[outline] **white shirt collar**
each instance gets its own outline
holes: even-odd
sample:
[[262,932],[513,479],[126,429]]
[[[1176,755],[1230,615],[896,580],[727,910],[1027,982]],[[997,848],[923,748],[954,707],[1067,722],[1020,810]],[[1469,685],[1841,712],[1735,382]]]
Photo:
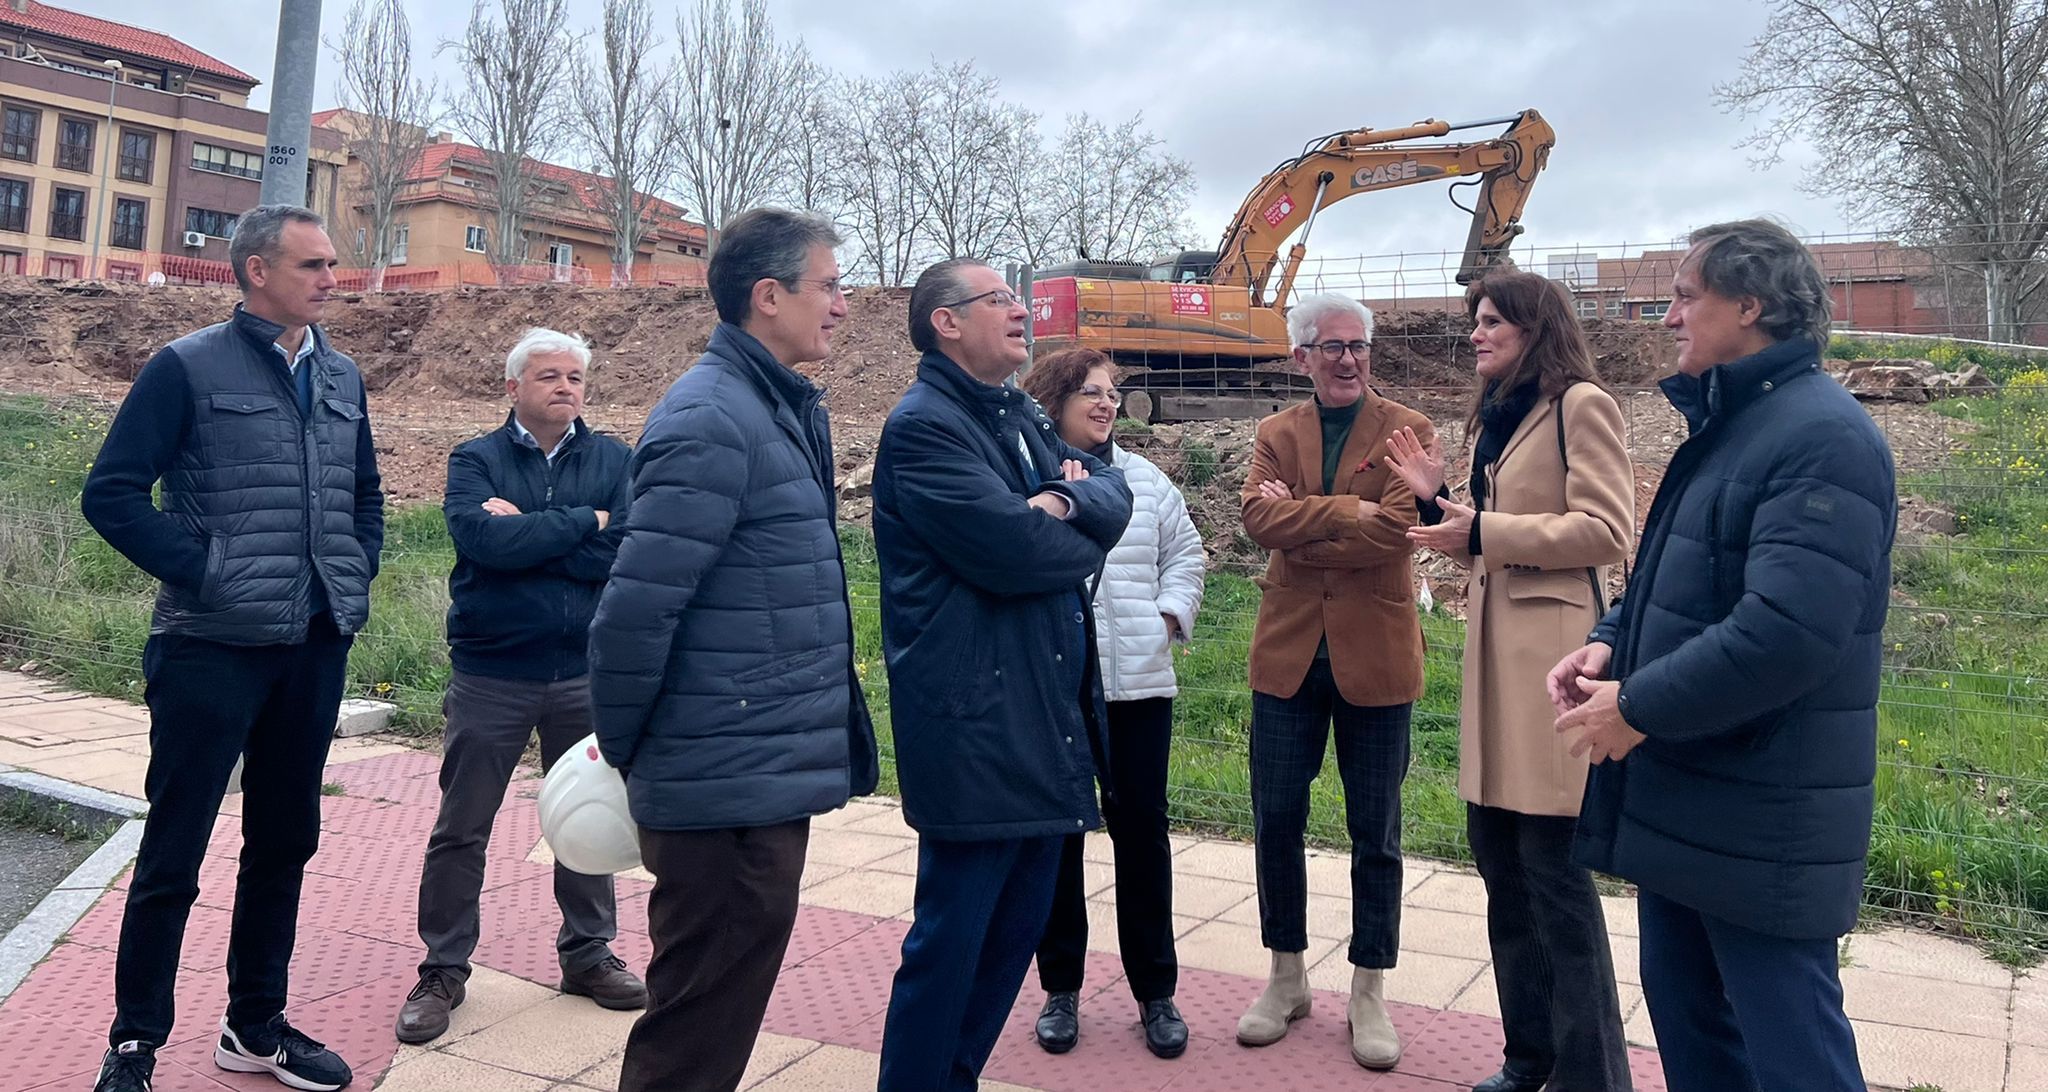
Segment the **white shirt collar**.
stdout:
[[[546,459],[551,463],[577,433],[576,423],[572,421],[552,450],[546,452]],[[537,439],[517,418],[515,413],[513,420],[517,436],[521,442],[538,449],[539,445]]]

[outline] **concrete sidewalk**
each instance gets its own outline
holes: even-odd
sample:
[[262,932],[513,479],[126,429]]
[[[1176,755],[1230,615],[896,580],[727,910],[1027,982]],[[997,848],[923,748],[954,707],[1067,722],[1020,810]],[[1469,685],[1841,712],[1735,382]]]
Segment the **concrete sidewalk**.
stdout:
[[[420,863],[438,799],[436,756],[384,742],[335,741],[323,841],[306,880],[290,1008],[295,1023],[333,1046],[357,1068],[358,1085],[395,1091],[613,1089],[630,1016],[557,995],[550,863],[531,801],[540,784],[525,770],[500,814],[489,858],[478,969],[449,1034],[426,1049],[398,1047],[390,1028],[420,956],[413,920]],[[1344,1046],[1348,864],[1339,856],[1311,855],[1311,980],[1320,992],[1314,1014],[1277,1046],[1254,1051],[1234,1044],[1235,1018],[1261,989],[1266,957],[1259,944],[1250,847],[1240,843],[1176,837],[1176,927],[1183,970],[1179,998],[1194,1037],[1186,1057],[1165,1063],[1147,1054],[1116,959],[1109,840],[1090,838],[1091,959],[1080,1047],[1059,1058],[1038,1051],[1028,1029],[1043,995],[1027,984],[981,1087],[1059,1092],[1107,1089],[1371,1088],[1383,1092],[1455,1092],[1498,1066],[1500,1035],[1478,878],[1463,870],[1410,861],[1400,965],[1388,982],[1409,1051],[1394,1074],[1374,1075],[1353,1065]],[[815,822],[799,920],[746,1086],[766,1090],[856,1090],[873,1088],[883,1011],[912,900],[915,842],[892,801],[865,799]],[[1868,1076],[1878,1087],[1937,1086],[1945,1092],[2035,1092],[2048,1087],[2048,987],[1948,939],[1889,929],[1853,936],[1844,981]],[[0,1092],[89,1088],[111,1013],[112,969],[125,877],[87,910],[0,1007]],[[147,756],[146,712],[124,703],[70,694],[23,676],[0,674],[0,763],[139,797]],[[241,798],[229,797],[205,867],[181,962],[178,1025],[158,1064],[158,1090],[281,1087],[213,1068],[209,1048],[225,998],[224,966]],[[1654,1047],[1638,984],[1633,901],[1606,900],[1630,1040]],[[648,960],[644,877],[621,877],[619,953],[638,971]],[[1664,1088],[1654,1051],[1637,1050],[1637,1089]]]

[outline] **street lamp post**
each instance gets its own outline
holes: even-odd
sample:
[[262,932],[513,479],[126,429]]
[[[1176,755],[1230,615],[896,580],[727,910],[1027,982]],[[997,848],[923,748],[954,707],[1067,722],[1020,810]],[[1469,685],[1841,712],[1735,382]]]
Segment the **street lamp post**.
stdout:
[[91,259],[87,273],[89,278],[99,275],[97,261],[102,237],[107,234],[107,222],[112,210],[112,198],[109,189],[109,174],[112,161],[118,150],[118,140],[115,128],[115,94],[121,79],[122,62],[117,59],[107,59],[102,62],[110,71],[110,87],[108,101],[107,126],[102,163],[100,194],[96,203],[101,211],[93,236]]

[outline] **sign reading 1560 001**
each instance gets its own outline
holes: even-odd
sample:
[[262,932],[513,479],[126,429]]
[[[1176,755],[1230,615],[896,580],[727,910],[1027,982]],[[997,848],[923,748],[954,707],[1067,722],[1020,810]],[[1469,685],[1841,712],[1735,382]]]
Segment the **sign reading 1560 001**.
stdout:
[[284,165],[299,154],[296,146],[282,145],[270,145],[268,161],[273,165]]

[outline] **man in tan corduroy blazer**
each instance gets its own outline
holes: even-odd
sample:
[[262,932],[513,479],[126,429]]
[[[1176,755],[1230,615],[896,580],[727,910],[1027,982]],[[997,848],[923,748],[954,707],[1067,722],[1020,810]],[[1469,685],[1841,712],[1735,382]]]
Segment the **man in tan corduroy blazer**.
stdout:
[[1409,486],[1384,463],[1388,437],[1406,426],[1427,440],[1434,432],[1426,417],[1374,393],[1368,384],[1372,314],[1353,299],[1324,294],[1300,300],[1287,316],[1295,358],[1315,385],[1316,397],[1261,421],[1241,509],[1247,533],[1271,554],[1250,655],[1249,674],[1254,696],[1250,759],[1262,941],[1272,954],[1270,985],[1239,1022],[1238,1040],[1253,1047],[1277,1041],[1310,1006],[1303,952],[1307,948],[1304,839],[1311,783],[1320,770],[1333,723],[1352,846],[1353,930],[1348,955],[1354,970],[1349,1011],[1354,1059],[1372,1069],[1392,1068],[1402,1048],[1385,1011],[1383,975],[1396,962],[1401,884],[1400,791],[1409,762],[1409,718],[1423,688],[1423,642],[1412,591],[1408,529],[1418,516]]

